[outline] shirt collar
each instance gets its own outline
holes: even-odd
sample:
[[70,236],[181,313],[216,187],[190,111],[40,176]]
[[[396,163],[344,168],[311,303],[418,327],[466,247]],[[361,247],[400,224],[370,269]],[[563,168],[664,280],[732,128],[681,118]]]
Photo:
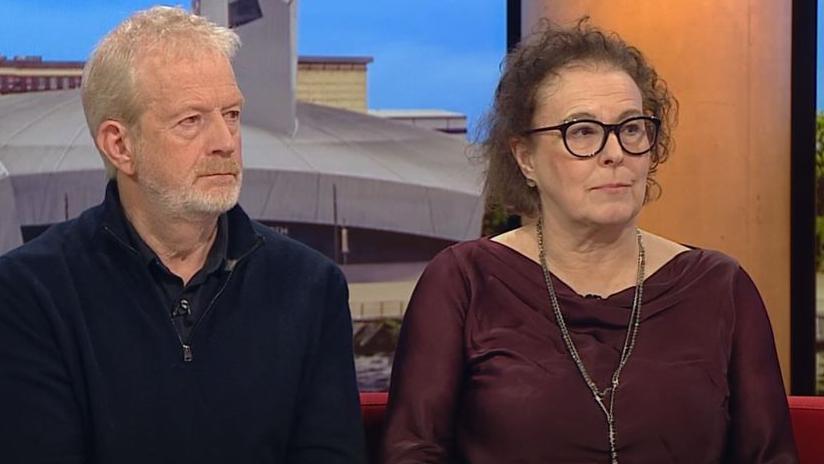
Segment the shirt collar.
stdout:
[[[255,225],[238,204],[220,217],[225,223],[225,233],[222,240],[226,240],[226,247],[224,255],[227,263],[233,263],[255,250],[264,240],[263,236],[255,229]],[[131,244],[127,229],[129,225],[122,210],[116,180],[110,180],[107,185],[106,192],[101,213],[101,231],[106,230],[110,237],[136,255],[140,254],[135,245]]]
[[[204,263],[199,273],[203,272],[207,275],[212,274],[222,268],[227,257],[228,245],[228,221],[225,212],[218,217],[216,237]],[[154,251],[148,246],[128,219],[125,214],[122,207],[118,201],[118,208],[125,226],[128,244],[134,248],[138,253],[142,262],[147,266],[151,266],[155,263],[167,272],[170,272],[162,262]]]

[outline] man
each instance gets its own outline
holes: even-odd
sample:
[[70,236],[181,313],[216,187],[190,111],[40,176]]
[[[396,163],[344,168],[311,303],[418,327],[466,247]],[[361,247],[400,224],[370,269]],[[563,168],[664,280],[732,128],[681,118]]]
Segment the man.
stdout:
[[0,462],[101,463],[345,463],[362,461],[362,435],[352,353],[352,335],[345,280],[337,268],[319,254],[250,220],[237,204],[241,181],[240,115],[244,103],[229,62],[240,42],[233,32],[176,8],[157,7],[132,15],[101,42],[84,70],[83,104],[90,130],[111,178],[104,202],[0,259]]

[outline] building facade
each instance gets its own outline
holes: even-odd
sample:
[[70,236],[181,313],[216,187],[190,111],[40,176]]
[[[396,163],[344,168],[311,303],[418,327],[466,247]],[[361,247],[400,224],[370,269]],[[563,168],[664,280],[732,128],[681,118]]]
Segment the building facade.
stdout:
[[[336,57],[307,56],[298,58],[297,87],[297,100],[339,108],[363,113],[367,111],[367,65],[373,61],[371,57]],[[78,88],[81,84],[83,61],[45,61],[39,56],[17,56],[9,59],[0,54],[0,94],[18,93]]]
[[10,59],[0,55],[0,94],[19,93],[26,92],[69,89],[80,87],[81,83],[82,69],[85,62],[79,61],[45,61],[39,56],[17,56]]
[[370,57],[339,57],[317,56],[303,56],[298,58],[297,75],[297,100],[364,113],[368,109],[367,92],[367,65],[374,60]]
[[[296,99],[301,101],[368,114],[454,135],[464,139],[466,132],[466,115],[442,110],[407,109],[403,110],[369,110],[367,92],[367,65],[373,62],[372,57],[360,56],[300,56],[297,63]],[[77,88],[81,86],[84,61],[47,61],[38,56],[17,56],[10,59],[0,55],[0,94],[47,91]]]

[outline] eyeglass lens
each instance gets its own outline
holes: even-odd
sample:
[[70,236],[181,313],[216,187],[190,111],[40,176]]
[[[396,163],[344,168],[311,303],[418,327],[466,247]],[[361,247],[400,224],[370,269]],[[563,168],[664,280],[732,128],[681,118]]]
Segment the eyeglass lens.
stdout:
[[[565,142],[570,151],[577,156],[591,156],[601,150],[606,141],[607,134],[605,128],[596,122],[582,121],[571,124],[567,129],[565,135]],[[618,130],[619,141],[623,149],[632,154],[641,154],[650,150],[656,138],[656,127],[654,123],[645,119],[632,119],[622,123]]]

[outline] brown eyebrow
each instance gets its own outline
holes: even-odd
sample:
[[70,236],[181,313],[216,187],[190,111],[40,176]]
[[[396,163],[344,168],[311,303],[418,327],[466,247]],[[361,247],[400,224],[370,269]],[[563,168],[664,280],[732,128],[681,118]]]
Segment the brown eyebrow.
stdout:
[[[586,112],[577,112],[579,113],[574,113],[566,117],[562,122],[568,122],[572,120],[581,119],[589,119],[598,120],[593,114]],[[618,121],[622,121],[627,118],[635,116],[639,116],[643,115],[643,111],[636,109],[629,109],[622,112],[617,119]]]

